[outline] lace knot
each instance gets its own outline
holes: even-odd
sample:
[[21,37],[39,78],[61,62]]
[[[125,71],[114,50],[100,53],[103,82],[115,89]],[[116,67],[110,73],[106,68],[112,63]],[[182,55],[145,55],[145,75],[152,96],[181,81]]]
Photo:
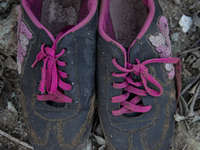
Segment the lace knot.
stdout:
[[60,53],[56,55],[56,50],[54,50],[53,46],[52,48],[48,47],[45,47],[45,44],[42,44],[41,49],[41,50],[38,54],[35,61],[32,65],[34,68],[38,61],[43,60],[44,64],[43,63],[42,74],[39,90],[43,93],[47,92],[47,94],[45,95],[38,95],[37,98],[38,100],[45,101],[49,100],[62,103],[67,102],[71,103],[72,101],[73,100],[62,93],[63,90],[69,90],[71,89],[71,85],[63,82],[60,77],[65,78],[67,77],[67,73],[65,73],[59,70],[58,67],[59,66],[64,66],[66,65],[65,62],[59,61],[58,58],[62,55],[64,54],[65,50],[63,49]]
[[146,75],[148,72],[148,68],[146,67],[142,64],[140,62],[138,59],[136,59],[137,65],[133,65],[135,64],[131,65],[134,67],[132,67],[133,71],[133,73],[137,75],[141,74]]
[[[116,116],[121,115],[125,113],[140,112],[145,113],[143,112],[148,112],[151,108],[151,106],[138,105],[138,103],[141,99],[140,96],[146,96],[146,92],[147,93],[152,96],[158,97],[162,94],[163,90],[160,84],[148,73],[148,69],[145,65],[153,63],[167,63],[176,64],[176,68],[178,75],[180,79],[180,75],[181,63],[179,58],[159,58],[147,60],[141,63],[137,58],[136,60],[136,64],[131,65],[128,61],[126,66],[124,67],[120,66],[117,62],[115,58],[113,58],[112,61],[115,67],[122,71],[123,73],[118,74],[114,72],[111,74],[115,77],[124,77],[125,81],[122,83],[113,83],[113,87],[119,89],[125,89],[127,92],[124,94],[117,96],[115,96],[111,98],[113,103],[121,102],[120,103],[122,107],[122,108],[118,110],[112,111],[112,114]],[[141,82],[135,82],[133,77],[129,74],[132,72],[136,75],[140,75],[141,79]],[[147,82],[147,81],[150,82],[156,86],[159,90],[157,91],[148,87]],[[125,101],[129,98],[130,93],[132,93],[136,95],[132,100],[128,101]],[[180,92],[180,88],[178,86],[178,94],[177,99],[179,99]],[[178,84],[179,86],[180,84],[181,80],[177,78]],[[145,90],[136,87],[140,87],[143,86]]]

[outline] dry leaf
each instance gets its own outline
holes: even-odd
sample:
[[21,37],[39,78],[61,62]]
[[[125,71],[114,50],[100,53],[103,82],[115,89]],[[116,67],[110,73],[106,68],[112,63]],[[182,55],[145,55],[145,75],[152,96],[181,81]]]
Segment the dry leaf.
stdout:
[[174,115],[175,121],[179,122],[186,119],[185,118],[184,116],[181,116],[177,113]]
[[102,145],[99,149],[100,150],[104,150],[106,147],[106,145]]
[[94,134],[94,136],[96,140],[96,142],[100,145],[105,145],[106,143],[105,139],[104,139],[101,137]]
[[192,86],[194,87],[189,91],[190,94],[194,94],[196,90],[197,86],[199,83],[198,81],[195,85],[196,86]]
[[196,68],[200,70],[200,57],[197,61],[192,64],[192,68]]
[[84,148],[82,149],[85,150],[92,150],[92,143],[90,139],[89,138]]

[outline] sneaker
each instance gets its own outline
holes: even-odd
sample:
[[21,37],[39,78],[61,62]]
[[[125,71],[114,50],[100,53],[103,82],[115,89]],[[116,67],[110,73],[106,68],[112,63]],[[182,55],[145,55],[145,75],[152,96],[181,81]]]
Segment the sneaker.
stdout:
[[[158,150],[164,150],[169,149],[172,139],[174,126],[175,122],[173,116],[176,109],[176,99],[179,98],[181,86],[180,77],[181,63],[179,58],[171,58],[172,56],[167,20],[162,14],[161,9],[157,0],[102,0],[100,9],[99,28],[97,55],[97,76],[99,111],[100,121],[105,137],[107,144],[108,150],[141,150],[145,149]],[[177,92],[176,89],[174,79],[177,80]],[[176,78],[174,77],[176,72]]]
[[90,134],[93,117],[95,92],[94,94],[96,41],[97,25],[98,21],[97,8],[98,0],[69,0],[65,1],[55,0],[22,0],[22,5],[18,7],[19,12],[18,39],[18,69],[21,79],[21,100],[25,122],[27,126],[29,138],[30,142],[36,150],[81,150]]

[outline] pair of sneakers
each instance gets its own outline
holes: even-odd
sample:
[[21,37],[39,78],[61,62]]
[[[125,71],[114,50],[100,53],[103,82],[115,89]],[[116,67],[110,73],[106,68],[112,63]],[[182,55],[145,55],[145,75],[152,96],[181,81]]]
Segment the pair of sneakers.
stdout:
[[[176,58],[172,58],[168,26],[166,18],[162,16],[162,12],[157,0],[101,0],[100,10],[98,12],[98,0],[21,0],[21,6],[19,6],[18,31],[18,49],[17,53],[18,63],[18,71],[21,77],[21,102],[30,140],[36,150],[81,150],[86,142],[90,134],[92,126],[95,100],[98,100],[98,112],[101,124],[107,144],[107,149],[112,150],[140,150],[144,149],[159,150],[165,150],[169,148],[172,139],[174,124],[173,114],[176,108],[176,101],[179,97],[181,86],[180,70],[181,66],[180,59]],[[174,79],[176,79],[177,86],[176,87]]]

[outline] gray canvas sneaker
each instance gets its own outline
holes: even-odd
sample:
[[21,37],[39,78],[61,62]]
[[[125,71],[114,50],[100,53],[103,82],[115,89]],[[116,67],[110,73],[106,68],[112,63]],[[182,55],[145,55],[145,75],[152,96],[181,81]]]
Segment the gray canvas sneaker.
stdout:
[[21,0],[22,4],[19,7],[18,45],[18,69],[21,79],[21,100],[25,122],[27,126],[29,138],[31,143],[36,150],[81,150],[89,137],[93,120],[94,104],[95,94],[94,90],[95,84],[95,70],[96,38],[98,19],[97,8],[98,0],[68,0],[64,1],[56,0]]
[[[179,58],[171,58],[171,50],[167,20],[163,15],[157,0],[102,0],[100,8],[99,28],[97,55],[97,96],[99,104],[99,114],[101,123],[107,144],[109,150],[168,150],[172,139],[174,126],[175,122],[173,116],[176,109],[176,101],[179,97],[181,86],[181,80],[180,76],[181,68],[181,63]],[[174,78],[176,72],[177,89],[176,89]]]

